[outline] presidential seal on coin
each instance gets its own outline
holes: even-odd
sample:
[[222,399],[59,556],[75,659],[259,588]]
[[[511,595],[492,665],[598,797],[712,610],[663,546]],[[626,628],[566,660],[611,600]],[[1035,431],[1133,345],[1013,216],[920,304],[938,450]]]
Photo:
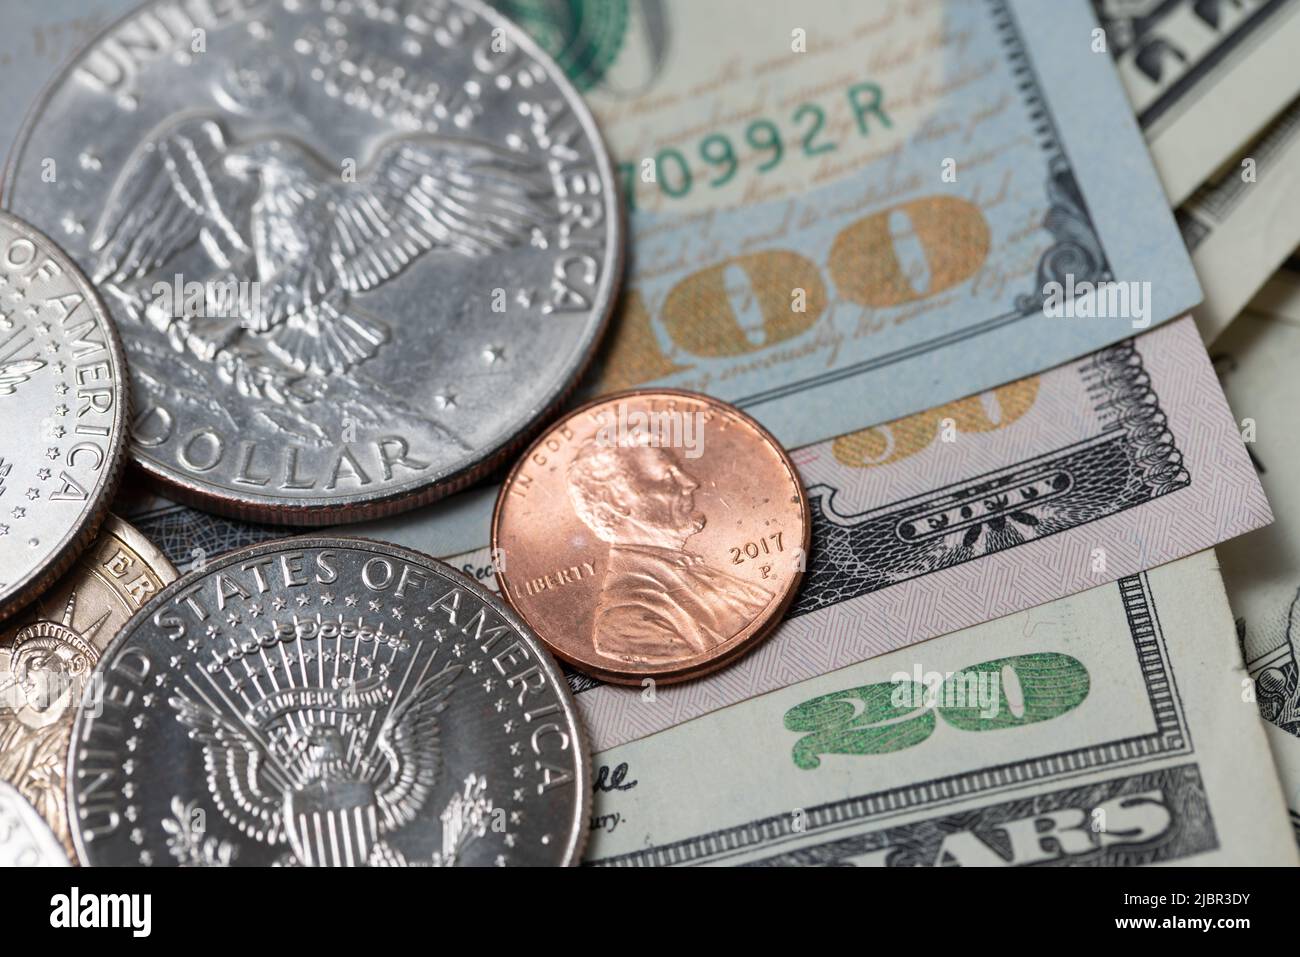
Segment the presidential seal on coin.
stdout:
[[129,414],[125,358],[111,320],[89,281],[54,242],[24,222],[0,212],[0,620],[19,609],[67,569],[93,538],[105,515],[124,463]]
[[592,785],[584,740],[564,678],[534,633],[493,595],[449,567],[414,551],[359,539],[295,538],[235,551],[172,584],[139,613],[99,660],[103,707],[80,710],[69,767],[69,795],[77,853],[85,864],[346,866],[565,865],[577,862],[586,831]]
[[562,72],[520,29],[484,5],[467,0],[414,4],[268,0],[235,4],[147,3],[106,30],[66,68],[33,111],[6,175],[7,204],[54,234],[96,282],[125,339],[137,405],[132,457],[177,498],[236,518],[321,526],[393,514],[459,489],[502,461],[570,390],[593,350],[611,307],[621,265],[622,227],[610,161],[589,112]]
[[93,669],[103,651],[130,617],[178,575],[166,557],[132,526],[110,514],[96,539],[73,567],[18,618],[0,629],[0,780],[12,784],[46,822],[70,856],[74,853],[67,817],[65,769],[75,712],[80,702],[96,708],[101,702],[101,688],[92,686]]
[[570,413],[538,438],[518,461],[500,490],[492,525],[493,556],[501,593],[557,655],[592,676],[615,682],[680,681],[716,670],[747,651],[771,631],[792,599],[805,567],[811,524],[807,501],[794,465],[775,439],[753,420],[727,403],[699,394],[670,390],[643,390],[603,397]]

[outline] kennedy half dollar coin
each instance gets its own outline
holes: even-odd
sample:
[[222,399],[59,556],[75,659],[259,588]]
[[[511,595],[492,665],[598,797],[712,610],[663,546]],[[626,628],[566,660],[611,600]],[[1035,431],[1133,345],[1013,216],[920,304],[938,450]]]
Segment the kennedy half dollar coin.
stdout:
[[101,657],[95,673],[103,690],[97,707],[79,710],[67,775],[73,832],[79,858],[88,865],[564,865],[577,863],[587,829],[591,786],[585,743],[565,680],[533,632],[493,595],[449,567],[414,551],[359,539],[291,538],[232,552],[168,586],[137,615]]

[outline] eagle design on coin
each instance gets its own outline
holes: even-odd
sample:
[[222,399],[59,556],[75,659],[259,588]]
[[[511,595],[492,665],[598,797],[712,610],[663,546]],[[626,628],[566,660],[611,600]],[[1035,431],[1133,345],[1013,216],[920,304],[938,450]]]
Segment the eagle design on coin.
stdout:
[[[392,137],[378,146],[366,167],[331,166],[303,142],[281,134],[234,142],[216,118],[192,115],[163,125],[136,150],[117,181],[91,242],[95,281],[135,318],[147,317],[177,349],[213,362],[243,393],[279,399],[298,377],[341,374],[374,355],[389,338],[387,325],[359,310],[352,298],[390,281],[423,254],[436,250],[477,258],[534,240],[557,218],[555,190],[542,164],[480,141],[425,133]],[[159,308],[151,293],[164,269],[197,248],[202,253],[208,290],[254,289],[256,295],[239,295],[238,308],[179,315],[175,306]],[[282,367],[268,375],[267,353]]]
[[348,866],[404,863],[399,852],[384,842],[383,835],[413,821],[427,800],[437,777],[440,758],[438,716],[445,708],[461,666],[451,665],[429,675],[429,658],[421,674],[405,673],[394,687],[380,674],[338,686],[286,686],[257,700],[242,699],[242,707],[228,707],[229,692],[213,681],[206,687],[191,681],[191,691],[175,693],[169,700],[177,718],[202,745],[209,792],[224,818],[248,837],[273,846],[288,845],[282,864],[308,866]]

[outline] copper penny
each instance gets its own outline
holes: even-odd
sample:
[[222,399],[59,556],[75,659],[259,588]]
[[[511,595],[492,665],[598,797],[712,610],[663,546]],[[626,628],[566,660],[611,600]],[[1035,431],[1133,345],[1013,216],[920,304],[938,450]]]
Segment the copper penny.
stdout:
[[755,421],[727,403],[699,394],[674,390],[637,390],[604,397],[573,411],[536,440],[512,470],[500,492],[493,517],[492,543],[501,591],[559,658],[602,680],[632,684],[686,680],[717,669],[753,648],[780,619],[802,576],[810,535],[809,506],[793,463],[773,437]]

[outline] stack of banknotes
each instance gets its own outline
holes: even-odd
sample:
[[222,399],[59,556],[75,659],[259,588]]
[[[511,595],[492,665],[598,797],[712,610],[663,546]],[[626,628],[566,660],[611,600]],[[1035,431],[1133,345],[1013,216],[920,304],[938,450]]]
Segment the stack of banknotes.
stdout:
[[[594,115],[618,176],[627,242],[622,287],[577,399],[650,386],[700,391],[743,409],[788,449],[807,496],[812,534],[801,586],[770,637],[727,667],[683,683],[624,686],[566,672],[592,760],[583,862],[600,865],[1001,865],[1300,864],[1300,487],[1300,449],[1289,421],[1300,392],[1300,122],[1300,0],[842,0],[495,0],[565,72]],[[0,144],[10,171],[0,206],[28,218],[39,204],[13,184],[43,141],[42,93],[67,61],[138,4],[133,0],[5,2],[0,40]],[[498,562],[489,538],[500,473],[427,506],[328,530],[420,550],[495,590]],[[182,573],[294,530],[181,504],[131,474],[111,507]],[[36,809],[61,815],[62,765],[36,782],[28,738],[0,739],[0,776]],[[333,14],[419,23],[421,2],[299,0]],[[97,224],[69,215],[50,235],[77,248]],[[104,47],[100,80],[125,67],[133,48],[120,38]],[[158,0],[161,22],[210,4]],[[259,2],[236,3],[256,40]],[[284,93],[253,76],[250,100]],[[75,175],[90,177],[98,160],[88,144]],[[23,491],[12,481],[0,522]],[[223,104],[233,116],[255,109],[248,101]]]

